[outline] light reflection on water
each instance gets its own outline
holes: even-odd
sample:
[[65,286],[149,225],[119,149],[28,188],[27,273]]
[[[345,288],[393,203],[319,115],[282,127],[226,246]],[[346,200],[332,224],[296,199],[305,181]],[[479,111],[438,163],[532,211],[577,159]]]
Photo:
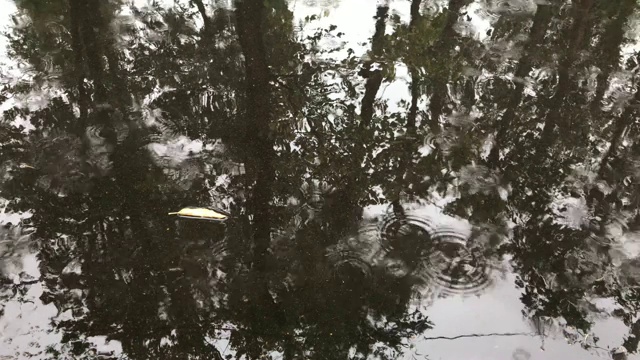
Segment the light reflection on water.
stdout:
[[[540,358],[529,340],[559,335],[549,348],[573,345],[553,354],[588,355],[575,349],[596,349],[589,323],[617,322],[615,335],[607,335],[606,345],[625,343],[631,350],[638,328],[638,181],[637,66],[634,1],[477,0],[397,1],[325,0],[267,1],[268,11],[249,12],[248,22],[230,1],[133,2],[70,2],[15,2],[20,11],[8,33],[9,57],[1,91],[0,150],[0,164],[0,196],[11,199],[10,211],[32,211],[33,218],[7,230],[0,242],[0,323],[27,339],[31,321],[24,320],[44,306],[40,327],[56,336],[57,350],[73,355],[97,352],[107,335],[133,358],[210,358],[213,341],[223,356],[244,351],[252,357],[343,359],[385,354],[397,358],[395,345],[426,336],[432,341],[467,341],[465,346],[435,344],[423,354],[526,360]],[[224,204],[233,214],[224,226],[166,218],[168,209]],[[505,341],[493,331],[528,333],[528,340]],[[411,317],[416,306],[435,320],[432,327]],[[490,355],[471,352],[495,343],[508,350]],[[594,308],[600,298],[618,307],[606,313]],[[486,329],[492,330],[483,336],[457,336]],[[229,336],[226,344],[212,338],[221,332]],[[535,330],[518,328],[531,322]],[[20,235],[33,226],[35,234]]]

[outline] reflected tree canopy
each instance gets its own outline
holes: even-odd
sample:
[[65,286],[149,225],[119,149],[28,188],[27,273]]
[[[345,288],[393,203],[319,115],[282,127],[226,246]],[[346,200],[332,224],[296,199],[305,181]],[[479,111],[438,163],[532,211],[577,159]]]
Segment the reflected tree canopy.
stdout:
[[[523,1],[459,0],[399,0],[379,2],[372,14],[353,14],[369,27],[369,42],[354,47],[346,30],[322,21],[340,2],[299,2],[319,14],[300,18],[293,1],[273,0],[142,2],[118,0],[15,0],[0,94],[4,111],[0,123],[0,197],[6,201],[6,212],[29,214],[3,229],[0,244],[0,304],[19,300],[36,284],[42,285],[41,301],[58,309],[51,326],[63,338],[59,344],[38,350],[34,357],[56,359],[209,359],[238,358],[331,359],[400,358],[410,350],[409,340],[427,334],[435,326],[422,311],[437,297],[480,295],[507,272],[514,272],[526,315],[538,333],[551,324],[561,327],[569,341],[587,348],[597,347],[596,339],[581,341],[603,315],[595,303],[609,298],[616,306],[609,316],[623,320],[630,333],[618,343],[636,353],[640,336],[640,254],[635,250],[640,244],[640,170],[637,5],[634,0]],[[166,215],[188,206],[216,207],[232,214],[224,223],[184,219]],[[18,254],[37,253],[41,278],[11,273],[19,267]],[[122,344],[122,354],[101,353],[88,338],[101,335]],[[223,336],[230,340],[225,347],[215,346]]]

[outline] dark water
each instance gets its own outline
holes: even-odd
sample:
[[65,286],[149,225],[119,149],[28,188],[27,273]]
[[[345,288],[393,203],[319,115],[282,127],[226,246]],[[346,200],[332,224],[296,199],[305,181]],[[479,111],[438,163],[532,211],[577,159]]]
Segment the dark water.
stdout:
[[[4,36],[7,47],[1,69],[0,194],[3,209],[0,254],[0,359],[615,359],[634,358],[640,339],[640,187],[638,7],[635,0],[450,0],[234,1],[14,0]],[[216,208],[231,214],[226,221],[218,222],[167,215],[188,206]]]

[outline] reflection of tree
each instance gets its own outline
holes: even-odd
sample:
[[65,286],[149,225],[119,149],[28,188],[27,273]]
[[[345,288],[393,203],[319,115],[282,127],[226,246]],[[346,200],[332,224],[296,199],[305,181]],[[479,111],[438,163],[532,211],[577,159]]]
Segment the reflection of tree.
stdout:
[[[195,196],[169,192],[163,189],[168,183],[151,183],[152,178],[165,178],[161,169],[154,165],[145,148],[148,138],[140,127],[140,114],[131,110],[131,98],[141,95],[130,92],[110,25],[116,3],[70,3],[68,12],[63,7],[65,26],[71,29],[71,39],[62,39],[61,47],[75,56],[55,60],[52,66],[63,74],[75,74],[79,80],[61,84],[68,97],[55,97],[45,108],[29,113],[17,105],[12,114],[28,118],[36,128],[21,143],[23,160],[31,166],[12,171],[12,179],[5,185],[3,194],[15,200],[15,208],[30,208],[35,211],[31,221],[37,229],[33,236],[38,239],[45,290],[42,299],[44,303],[54,302],[62,315],[54,320],[56,327],[64,333],[63,342],[71,345],[71,353],[79,357],[88,347],[86,336],[106,335],[121,342],[126,352],[134,357],[184,357],[178,354],[210,354],[213,349],[205,340],[208,330],[197,331],[206,321],[198,307],[186,276],[170,269],[178,268],[190,273],[180,257],[181,245],[172,234],[176,225],[166,217],[167,208],[197,200],[197,185],[191,187]],[[16,34],[15,49],[32,51],[19,46],[23,41],[34,40],[35,45],[50,29],[36,29],[36,34]],[[161,343],[164,337],[175,345],[170,349]]]
[[594,52],[597,57],[597,66],[601,71],[597,76],[596,90],[592,102],[592,107],[594,111],[599,110],[606,91],[610,83],[610,77],[615,69],[617,69],[620,61],[620,48],[625,40],[624,27],[628,20],[634,9],[634,1],[618,1],[610,3],[606,10],[607,12],[608,23],[604,26],[597,49]]
[[567,43],[563,44],[566,50],[561,54],[557,70],[557,82],[554,95],[550,100],[550,110],[545,115],[544,127],[541,135],[540,146],[545,147],[550,146],[556,129],[564,130],[563,124],[560,118],[563,114],[565,109],[565,102],[575,82],[571,78],[570,70],[575,69],[578,52],[586,46],[590,41],[589,31],[590,21],[593,16],[592,9],[595,1],[587,0],[583,0],[578,2],[572,6],[573,17],[572,18],[572,26],[564,37],[568,39]]
[[[275,114],[269,100],[267,58],[256,50],[261,48],[261,34],[256,24],[264,21],[261,5],[246,2],[238,4],[240,40],[245,53],[249,102],[255,105],[249,114],[254,114],[256,133],[248,139],[255,148],[256,164],[256,182],[254,186],[254,216],[263,218],[254,220],[255,241],[265,241],[264,245],[257,243],[255,251],[261,246],[270,246],[268,259],[259,259],[264,264],[247,269],[237,268],[238,274],[230,278],[228,300],[220,310],[221,316],[238,327],[232,334],[231,342],[239,353],[255,358],[265,354],[270,349],[281,348],[286,358],[343,358],[353,351],[363,355],[382,351],[375,347],[398,349],[404,337],[419,333],[429,327],[426,319],[419,313],[405,314],[410,285],[389,277],[384,272],[375,274],[362,273],[356,268],[336,266],[325,257],[325,245],[337,242],[333,237],[345,230],[335,230],[336,224],[330,222],[343,204],[337,203],[327,194],[321,212],[306,220],[303,226],[291,224],[269,236],[271,229],[277,222],[268,214],[274,207],[269,206],[270,196],[262,196],[260,191],[273,191],[268,188],[274,186],[272,170],[265,168],[272,146],[269,141],[267,114]],[[363,100],[361,121],[364,128],[368,128],[372,115],[373,99]],[[379,79],[365,89],[365,98],[376,95],[382,77],[376,75]],[[357,203],[360,189],[354,188],[355,193],[345,196]],[[232,234],[239,233],[230,229],[229,242],[239,241]],[[363,151],[356,151],[356,158],[364,157]],[[360,176],[357,169],[349,169],[356,177]],[[346,223],[346,228],[354,228],[353,224]],[[322,139],[318,129],[314,135]],[[262,126],[265,133],[258,135]],[[375,345],[380,340],[384,345]]]
[[[27,67],[29,80],[8,85],[1,96],[18,100],[0,122],[2,193],[14,210],[30,210],[39,250],[45,302],[54,302],[64,315],[53,320],[73,357],[87,352],[86,336],[105,335],[120,341],[130,358],[220,358],[210,343],[223,327],[231,329],[231,347],[254,359],[279,349],[286,358],[331,359],[401,351],[405,338],[425,332],[432,324],[408,306],[416,290],[447,281],[451,291],[478,293],[487,285],[486,270],[507,254],[517,274],[527,314],[535,319],[560,318],[583,333],[590,330],[594,298],[607,297],[617,300],[617,315],[637,334],[638,262],[619,249],[620,238],[637,236],[638,175],[636,55],[618,65],[634,3],[621,0],[605,4],[590,0],[539,4],[527,22],[503,12],[485,43],[462,31],[468,0],[451,0],[441,12],[424,11],[422,0],[411,1],[409,24],[403,24],[386,5],[377,6],[369,56],[360,63],[349,50],[345,59],[330,58],[336,51],[322,42],[338,43],[342,34],[333,26],[305,37],[293,31],[293,15],[285,1],[238,1],[233,10],[197,0],[161,7],[130,8],[134,22],[117,15],[126,4],[118,1],[17,2],[21,20],[9,35],[11,56]],[[445,211],[470,220],[475,231],[468,237],[450,229],[433,230],[404,206],[405,195],[414,199],[454,196]],[[213,203],[231,208],[234,216],[223,226],[168,218],[166,213],[182,206]],[[393,114],[380,96],[382,83],[394,81],[399,62],[408,67],[410,98]],[[394,206],[384,227],[360,227],[364,205],[386,203],[385,195]],[[203,147],[177,159],[162,155],[162,150],[188,143]],[[563,220],[565,203],[583,203],[583,218],[571,222]],[[500,44],[523,47],[519,56],[494,53]],[[24,133],[10,124],[15,120],[27,120],[35,129]],[[41,95],[47,97],[47,104],[21,103]],[[624,345],[633,352],[638,345],[630,335]]]
[[263,37],[266,18],[266,10],[264,4],[248,1],[238,1],[236,15],[238,22],[238,28],[239,38],[245,59],[245,78],[247,102],[251,105],[246,108],[248,120],[248,127],[252,130],[247,132],[246,143],[249,147],[247,163],[249,168],[256,180],[253,190],[252,204],[254,219],[255,264],[259,273],[265,271],[264,258],[268,249],[271,236],[271,220],[269,204],[271,200],[274,177],[273,160],[274,155],[272,137],[270,129],[273,115],[270,85],[270,73]]
[[430,80],[430,88],[431,96],[429,102],[429,110],[430,114],[429,123],[430,130],[435,133],[439,132],[441,115],[450,115],[450,110],[447,106],[447,84],[451,76],[456,74],[450,73],[449,66],[445,65],[451,55],[457,34],[454,27],[457,22],[460,15],[460,10],[470,2],[467,0],[450,0],[448,6],[444,12],[444,19],[440,34],[431,49],[431,58],[435,60],[432,69],[434,74]]
[[[149,39],[136,35],[128,40],[136,59],[130,64],[108,27],[114,22],[111,3],[70,3],[64,18],[72,34],[61,46],[72,55],[53,64],[74,79],[60,85],[64,91],[78,96],[54,98],[42,110],[28,111],[19,104],[7,114],[29,119],[37,129],[27,135],[13,134],[17,145],[3,149],[3,155],[14,165],[24,162],[30,167],[10,169],[11,179],[3,185],[3,195],[12,199],[14,209],[33,209],[46,292],[41,299],[55,304],[64,315],[53,322],[64,335],[63,342],[70,346],[51,351],[55,358],[61,350],[79,356],[91,346],[84,340],[91,335],[105,335],[122,342],[125,353],[132,358],[207,358],[216,353],[207,340],[216,337],[218,320],[233,324],[232,343],[238,352],[254,357],[282,346],[288,357],[342,358],[352,351],[368,355],[376,346],[398,348],[405,337],[423,332],[429,324],[420,313],[405,314],[410,285],[381,273],[359,282],[350,269],[336,268],[324,257],[325,245],[336,241],[332,223],[328,229],[323,223],[337,217],[340,198],[326,201],[325,213],[283,237],[279,243],[272,243],[271,228],[286,220],[288,210],[271,204],[273,196],[280,194],[274,175],[287,179],[286,168],[276,168],[273,133],[284,136],[281,129],[272,130],[270,117],[281,115],[271,101],[281,94],[273,88],[269,60],[280,73],[289,70],[275,50],[288,44],[255,24],[277,20],[260,13],[261,3],[240,2],[236,14],[240,44],[245,60],[244,78],[247,88],[238,83],[219,82],[215,67],[237,69],[237,56],[214,65],[205,81],[194,76],[202,70],[195,65],[210,53],[223,57],[211,49],[194,47],[184,36],[199,37],[190,26],[190,9],[177,7],[175,12],[152,8],[133,12],[149,30]],[[178,206],[207,202],[206,176],[187,181],[165,173],[145,147],[150,141],[182,135],[207,141],[219,133],[234,160],[245,162],[248,178],[240,180],[249,187],[249,212],[253,218],[250,225],[241,213],[228,226],[225,241],[218,228],[181,221],[176,225],[165,213]],[[209,17],[205,34],[226,40],[224,17]],[[236,129],[247,129],[241,137],[225,130],[220,121],[235,122],[235,112],[248,115]],[[155,88],[152,78],[161,86],[177,87],[140,106],[143,98]],[[16,45],[41,34],[15,34]],[[148,128],[143,125],[148,113],[155,114],[157,121]],[[206,88],[218,85],[228,93],[223,96]],[[228,43],[226,50],[237,55],[238,47]],[[183,46],[153,37],[159,34]],[[200,123],[187,119],[192,116],[206,118]],[[236,197],[236,204],[244,204],[243,196]],[[184,91],[183,83],[197,88]],[[16,87],[13,92],[33,90]],[[245,256],[251,248],[255,257]],[[198,7],[200,16],[209,14]],[[262,41],[271,44],[267,52]],[[279,8],[274,15],[287,13]],[[224,101],[233,100],[231,109]]]
[[515,118],[517,109],[520,104],[525,86],[525,80],[531,71],[534,52],[538,49],[544,38],[552,14],[550,5],[538,5],[531,27],[529,38],[526,44],[522,55],[514,72],[514,76],[516,80],[515,87],[511,95],[506,109],[497,125],[498,131],[495,138],[495,144],[490,153],[488,161],[494,167],[499,159],[499,153],[503,145],[506,136]]

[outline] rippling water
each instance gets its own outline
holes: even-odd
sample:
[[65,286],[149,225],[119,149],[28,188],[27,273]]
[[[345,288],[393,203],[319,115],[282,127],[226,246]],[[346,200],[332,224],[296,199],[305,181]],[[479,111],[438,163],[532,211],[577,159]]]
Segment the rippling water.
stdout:
[[[0,53],[0,203],[0,358],[23,359],[415,359],[638,358],[640,291],[640,167],[637,2],[633,0],[404,0],[142,1],[8,1],[13,13],[0,16],[4,48]],[[219,208],[231,214],[223,224],[168,216],[185,207]]]
[[436,216],[428,217],[420,213],[420,209],[413,209],[402,215],[396,215],[392,213],[383,220],[380,229],[383,247],[387,252],[386,256],[395,257],[414,257],[414,259],[408,260],[417,276],[426,279],[429,287],[443,295],[452,294],[480,294],[491,282],[490,273],[485,260],[479,250],[474,248],[474,244],[469,243],[469,233],[462,224],[455,226],[448,226],[442,223],[442,219]]

